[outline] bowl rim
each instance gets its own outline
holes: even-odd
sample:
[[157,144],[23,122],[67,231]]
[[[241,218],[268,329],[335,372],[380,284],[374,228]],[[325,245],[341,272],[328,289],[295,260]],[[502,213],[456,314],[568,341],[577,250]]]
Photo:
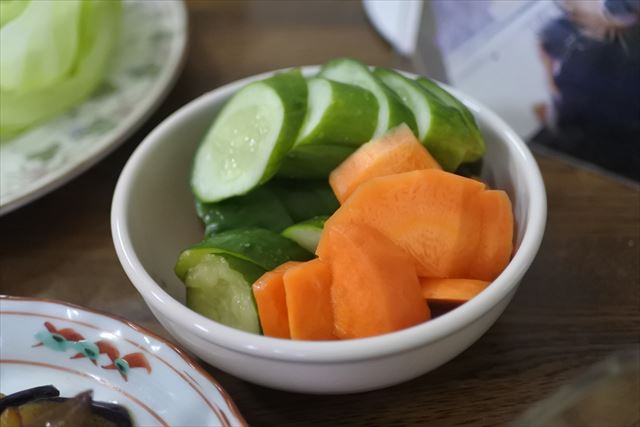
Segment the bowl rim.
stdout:
[[[471,97],[446,85],[443,86],[459,99],[497,133],[501,135],[513,157],[518,159],[518,171],[524,175],[524,182],[530,198],[523,235],[520,246],[505,269],[486,290],[461,306],[439,317],[412,327],[379,336],[341,341],[299,341],[267,337],[238,330],[213,321],[193,311],[168,294],[147,272],[134,251],[127,222],[127,202],[131,196],[132,186],[139,172],[139,165],[163,138],[167,131],[190,118],[193,114],[225,101],[230,95],[249,82],[265,78],[281,70],[276,70],[255,75],[232,82],[208,92],[191,101],[170,115],[147,135],[133,153],[122,170],[114,192],[111,211],[112,237],[118,258],[130,280],[157,317],[162,317],[188,330],[206,342],[234,351],[262,358],[304,363],[335,363],[377,358],[408,351],[444,339],[478,319],[514,292],[536,255],[544,233],[547,211],[545,187],[539,168],[532,154],[524,142],[497,114]],[[319,65],[298,67],[306,74],[317,72]],[[417,74],[400,71],[411,78]]]

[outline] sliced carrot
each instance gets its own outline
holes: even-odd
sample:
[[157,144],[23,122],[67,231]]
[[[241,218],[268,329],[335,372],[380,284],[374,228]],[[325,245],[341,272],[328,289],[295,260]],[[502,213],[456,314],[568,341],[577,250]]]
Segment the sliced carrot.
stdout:
[[302,262],[298,261],[288,261],[280,265],[273,270],[271,271],[278,272],[285,272],[291,268],[300,264],[302,264]]
[[482,217],[480,241],[477,252],[470,264],[468,274],[464,277],[492,281],[502,272],[509,262],[513,251],[513,232],[514,224],[512,206],[509,198],[504,191],[492,190],[483,192],[478,194],[476,203]]
[[288,317],[283,276],[287,270],[301,263],[290,261],[285,263],[273,270],[262,275],[252,286],[253,293],[255,298],[262,328],[264,335],[280,338],[291,338]]
[[404,124],[386,133],[381,137],[364,144],[339,165],[329,176],[329,182],[338,200],[343,203],[358,186],[369,179],[398,173],[431,168],[440,169],[442,168],[421,143],[416,138],[410,129]]
[[412,258],[382,234],[373,228],[365,225],[334,223],[329,226],[325,226],[317,252],[321,259],[331,264],[332,280],[331,292],[336,336],[342,339],[367,337],[395,331],[421,323],[429,319],[430,313],[427,305],[422,297],[421,290]]
[[423,296],[429,304],[461,304],[473,298],[488,286],[490,282],[470,279],[437,279],[419,278]]
[[291,339],[308,340],[330,340],[335,339],[333,313],[331,298],[331,269],[327,263],[317,258],[308,262],[302,263],[287,270],[283,277],[285,289]]
[[357,224],[367,225],[376,229],[412,256],[419,276],[436,278],[465,277],[477,250],[480,239],[480,216],[474,204],[476,194],[482,192],[485,184],[437,169],[428,169],[374,178],[362,184],[329,219],[325,224],[325,230],[331,226]]

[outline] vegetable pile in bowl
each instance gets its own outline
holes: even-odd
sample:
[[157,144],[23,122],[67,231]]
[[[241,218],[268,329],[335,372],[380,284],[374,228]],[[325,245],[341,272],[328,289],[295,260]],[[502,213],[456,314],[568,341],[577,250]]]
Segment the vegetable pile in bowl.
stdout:
[[478,169],[486,148],[474,117],[463,104],[437,84],[425,78],[411,79],[390,69],[368,67],[352,59],[336,59],[326,64],[316,76],[305,78],[297,69],[247,84],[228,101],[202,140],[194,158],[191,184],[197,212],[205,226],[204,240],[181,252],[174,271],[185,284],[187,306],[213,320],[238,329],[274,337],[304,340],[332,340],[377,336],[429,321],[432,310],[441,312],[473,298],[501,273],[512,256],[514,219],[508,195],[466,175]]
[[89,95],[103,79],[119,33],[122,6],[120,0],[81,0],[50,1],[28,0],[1,0],[0,8],[0,138],[9,138],[79,103]]

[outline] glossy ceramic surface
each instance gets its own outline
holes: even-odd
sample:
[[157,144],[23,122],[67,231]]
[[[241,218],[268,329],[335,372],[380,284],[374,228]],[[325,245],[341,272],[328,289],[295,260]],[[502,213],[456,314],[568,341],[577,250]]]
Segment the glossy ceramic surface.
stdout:
[[[523,141],[495,114],[469,97],[452,90],[474,113],[487,142],[487,150],[482,175],[487,182],[508,192],[512,200],[516,222],[516,253],[507,268],[485,291],[469,302],[442,316],[420,325],[387,335],[357,340],[325,342],[306,342],[276,339],[250,334],[227,327],[197,314],[183,305],[184,287],[172,271],[179,252],[202,238],[202,227],[195,213],[188,183],[192,159],[198,143],[218,111],[231,94],[250,81],[266,77],[267,73],[226,85],[196,99],[172,115],[160,125],[141,143],[124,168],[115,191],[112,209],[112,233],[118,256],[127,274],[158,319],[178,341],[209,363],[248,381],[285,390],[318,393],[339,393],[363,391],[380,388],[411,379],[431,370],[456,356],[478,339],[495,321],[507,305],[536,254],[543,236],[546,219],[546,199],[543,181],[536,163]],[[305,74],[313,74],[318,67],[304,67]]]
[[36,386],[52,384],[61,391],[61,396],[68,397],[89,389],[94,391],[94,399],[121,404],[129,410],[137,426],[233,426],[246,424],[229,396],[212,378],[187,355],[165,340],[130,322],[77,306],[50,300],[0,296],[0,392],[7,394]]
[[159,104],[171,87],[181,67],[187,40],[187,18],[183,3],[177,0],[144,2],[131,0],[124,0],[122,31],[107,75],[94,94],[77,106],[45,123],[0,144],[0,216],[51,191],[87,169],[114,149],[144,121]]

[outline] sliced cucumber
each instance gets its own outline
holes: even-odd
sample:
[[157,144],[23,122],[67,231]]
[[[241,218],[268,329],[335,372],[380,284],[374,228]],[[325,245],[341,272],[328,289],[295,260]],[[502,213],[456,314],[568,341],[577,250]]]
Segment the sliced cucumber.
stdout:
[[317,216],[328,216],[334,213],[340,205],[327,181],[328,180],[299,180],[277,179],[269,183],[270,188],[278,195],[292,219],[296,222],[304,221]]
[[378,78],[396,94],[413,113],[417,123],[418,139],[423,140],[434,124],[432,118],[432,109],[440,108],[441,103],[431,102],[432,100],[424,90],[414,82],[393,70],[382,68],[375,68],[373,72]]
[[192,257],[197,257],[204,253],[230,255],[238,259],[250,262],[265,270],[271,270],[287,261],[293,260],[304,261],[311,258],[312,254],[302,248],[294,242],[273,231],[257,228],[245,228],[226,231],[209,237],[202,242],[183,252],[176,266],[176,274],[179,274],[189,268],[180,262],[185,262]]
[[458,110],[451,106],[444,103],[419,84],[395,71],[381,68],[376,68],[374,72],[382,81],[398,95],[413,112],[417,119],[418,131],[417,136],[443,168],[448,171],[455,171],[468,156],[468,152],[477,150],[478,141],[473,135],[472,131]]
[[[253,333],[261,333],[259,318],[252,292],[251,285],[256,279],[250,279],[238,269],[239,261],[230,256],[210,254],[202,254],[195,265],[188,269],[183,279],[186,286],[186,303],[189,308],[213,320],[231,327]],[[252,263],[243,262],[253,267]]]
[[305,115],[307,94],[306,83],[299,71],[289,71],[248,85],[235,94],[231,100],[225,105],[197,150],[191,180],[192,190],[199,199],[205,202],[216,202],[230,197],[244,194],[271,178],[277,171],[282,161],[295,140]]
[[289,153],[285,159],[278,173],[279,176],[291,178],[311,179],[316,178],[327,178],[330,173],[351,154],[356,150],[356,147],[345,145],[331,145],[307,144],[294,147]]
[[482,172],[483,163],[483,159],[474,162],[466,163],[462,164],[455,172],[459,175],[470,178],[477,177],[481,176]]
[[378,118],[374,136],[381,136],[385,131],[402,123],[406,123],[415,133],[416,129],[416,123],[412,113],[393,92],[389,89],[376,77],[372,74],[367,66],[355,60],[346,58],[342,58],[327,62],[322,68],[319,76],[332,80],[361,87],[372,92],[378,102]]
[[263,185],[242,196],[238,196],[214,203],[205,203],[197,199],[195,203],[197,213],[205,225],[205,234],[209,236],[224,231],[238,228],[253,227],[264,228],[278,232],[293,224],[293,221],[282,203],[272,190]]
[[243,275],[247,282],[252,283],[260,277],[266,270],[252,262],[242,259],[236,257],[227,253],[224,253],[214,248],[208,248],[198,245],[194,247],[183,251],[180,255],[174,269],[177,276],[184,282],[190,270],[201,262],[207,255],[216,255],[224,258],[231,268]]
[[356,147],[372,138],[376,128],[378,117],[378,102],[371,92],[360,87],[321,78],[312,78],[307,80],[308,96],[306,117],[294,147],[310,144],[331,145],[348,145]]
[[289,260],[305,261],[312,258],[313,254],[307,251],[294,242],[272,231],[254,228],[228,231],[212,236],[201,243],[182,252],[175,267],[175,273],[185,283],[187,290],[187,305],[195,311],[221,323],[250,332],[260,333],[258,317],[250,286],[267,270],[271,270]]
[[445,104],[458,109],[463,115],[468,123],[477,129],[477,124],[473,115],[470,111],[464,104],[451,94],[433,81],[425,77],[419,77],[416,81],[428,90]]
[[469,109],[459,100],[433,81],[424,77],[420,77],[415,81],[446,105],[458,110],[462,116],[468,127],[470,135],[470,140],[475,142],[470,145],[470,149],[464,159],[465,162],[473,162],[478,160],[484,155],[486,148],[475,118]]
[[371,92],[360,87],[321,78],[312,78],[307,81],[308,87],[308,97],[307,114],[296,143],[287,155],[278,173],[281,176],[293,178],[325,178],[361,144],[372,138],[378,118],[378,102]]
[[318,245],[325,222],[328,218],[328,216],[323,216],[321,217],[316,217],[291,226],[286,229],[282,232],[282,235],[294,241],[307,250],[314,254]]

